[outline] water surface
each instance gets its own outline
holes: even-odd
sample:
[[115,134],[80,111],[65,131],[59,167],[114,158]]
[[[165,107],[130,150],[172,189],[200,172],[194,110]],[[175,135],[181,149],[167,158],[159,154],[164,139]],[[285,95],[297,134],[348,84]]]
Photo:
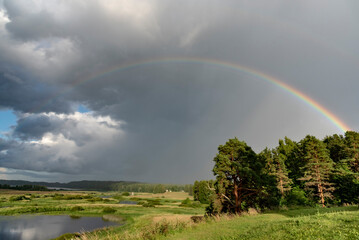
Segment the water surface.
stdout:
[[76,218],[65,215],[41,215],[39,216],[24,215],[20,216],[0,216],[0,240],[46,240],[57,237],[63,234],[67,233],[82,232],[110,226],[119,225],[119,223],[107,221],[104,220],[100,217],[76,217]]

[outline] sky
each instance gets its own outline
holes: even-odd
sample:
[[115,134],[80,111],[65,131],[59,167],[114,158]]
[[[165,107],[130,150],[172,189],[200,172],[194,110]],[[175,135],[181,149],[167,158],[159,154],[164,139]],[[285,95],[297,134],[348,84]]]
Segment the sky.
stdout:
[[277,0],[273,1],[261,0],[183,0],[179,1],[139,0],[0,0],[0,178],[38,181],[65,182],[76,180],[122,180],[161,183],[191,183],[195,180],[212,178],[213,159],[219,145],[234,137],[244,141],[258,153],[266,147],[273,148],[286,136],[297,142],[308,134],[321,138],[333,134],[342,134],[347,130],[359,131],[359,117],[359,4],[357,0],[309,0],[297,1]]

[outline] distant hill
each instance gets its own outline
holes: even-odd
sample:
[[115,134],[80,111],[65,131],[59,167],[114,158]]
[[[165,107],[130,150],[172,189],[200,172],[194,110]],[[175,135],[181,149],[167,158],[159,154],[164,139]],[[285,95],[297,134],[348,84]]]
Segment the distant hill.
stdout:
[[5,184],[13,186],[31,185],[44,186],[51,188],[57,188],[72,189],[85,190],[108,191],[115,190],[117,185],[119,184],[124,185],[130,185],[139,183],[139,182],[117,181],[91,181],[87,180],[79,181],[75,181],[67,183],[62,183],[56,182],[52,183],[48,182],[35,182],[20,180],[1,180],[0,178],[0,184],[4,185]]

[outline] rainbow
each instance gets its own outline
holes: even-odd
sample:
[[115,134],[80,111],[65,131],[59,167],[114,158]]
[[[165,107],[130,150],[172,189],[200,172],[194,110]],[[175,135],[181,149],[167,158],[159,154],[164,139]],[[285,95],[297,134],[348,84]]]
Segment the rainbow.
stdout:
[[238,64],[230,63],[232,62],[221,61],[213,59],[201,58],[184,58],[176,57],[170,58],[161,58],[138,61],[130,63],[118,65],[111,67],[104,71],[87,76],[77,80],[72,83],[73,88],[88,82],[97,80],[113,73],[127,70],[143,66],[165,63],[175,63],[198,64],[203,64],[215,66],[233,70],[237,72],[241,72],[274,85],[280,88],[306,103],[308,105],[317,111],[335,125],[339,129],[343,132],[349,131],[350,129],[345,123],[327,109],[317,102],[305,94],[301,92],[293,87],[271,76],[254,69]]

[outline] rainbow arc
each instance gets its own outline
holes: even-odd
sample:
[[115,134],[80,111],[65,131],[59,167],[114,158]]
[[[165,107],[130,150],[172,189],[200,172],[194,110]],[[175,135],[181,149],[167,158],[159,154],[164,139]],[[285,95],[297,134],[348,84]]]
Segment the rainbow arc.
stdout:
[[74,88],[91,81],[94,81],[102,78],[107,75],[143,66],[167,63],[175,63],[198,64],[202,64],[215,66],[224,68],[247,74],[265,82],[272,84],[280,88],[289,93],[298,99],[299,99],[317,111],[335,125],[339,129],[343,132],[349,131],[350,129],[341,119],[323,106],[318,102],[313,99],[304,93],[284,82],[274,77],[259,71],[240,64],[213,59],[203,58],[195,58],[168,57],[164,58],[160,58],[144,60],[134,62],[125,64],[116,65],[109,68],[105,70],[79,79],[73,82],[72,87]]

